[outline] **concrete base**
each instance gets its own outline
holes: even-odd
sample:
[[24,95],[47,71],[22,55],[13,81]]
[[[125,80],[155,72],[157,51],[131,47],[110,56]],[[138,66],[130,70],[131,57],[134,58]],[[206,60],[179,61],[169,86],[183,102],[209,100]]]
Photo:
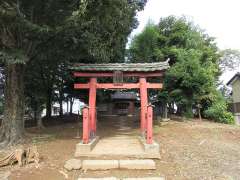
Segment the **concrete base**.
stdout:
[[76,157],[80,157],[90,153],[94,147],[95,147],[99,140],[99,137],[98,136],[96,137],[89,142],[88,144],[84,144],[81,142],[76,145],[76,149],[75,154],[74,156]]
[[145,140],[141,138],[137,137],[127,136],[123,136],[119,137],[104,138],[100,139],[97,136],[97,138],[89,143],[90,144],[84,144],[80,143],[76,145],[75,157],[93,157],[97,158],[101,157],[105,157],[105,159],[117,159],[130,158],[151,159],[160,159],[159,146],[160,145],[155,142],[150,145],[151,144],[146,144]]
[[141,178],[124,178],[121,180],[165,180],[165,178],[161,177],[145,177]]
[[147,160],[83,160],[82,165],[83,170],[101,170],[116,169],[120,168],[121,169],[129,169],[148,170],[152,170],[156,169],[156,165],[154,161],[149,159],[145,159]]
[[101,178],[78,178],[78,180],[165,180],[165,178],[161,177],[151,177],[137,178],[123,178],[109,177],[105,177]]
[[83,171],[84,170],[102,170],[115,169],[119,168],[119,161],[117,160],[84,160],[82,164]]
[[148,158],[154,158],[159,159],[161,158],[160,153],[160,147],[158,143],[154,141],[153,142],[152,144],[147,144],[145,138],[144,138],[140,136],[139,139],[140,142],[145,152],[148,156]]
[[120,180],[118,178],[114,177],[106,177],[102,178],[78,178],[78,180]]
[[118,168],[123,169],[135,169],[148,170],[152,170],[156,169],[156,165],[154,161],[149,159],[145,160],[119,160],[119,165],[120,167]]

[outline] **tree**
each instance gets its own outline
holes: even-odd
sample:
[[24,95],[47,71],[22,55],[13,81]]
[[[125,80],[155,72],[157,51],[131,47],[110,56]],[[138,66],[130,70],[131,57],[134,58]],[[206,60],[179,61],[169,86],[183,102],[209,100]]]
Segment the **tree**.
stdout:
[[[161,18],[158,25],[148,24],[144,31],[135,37],[132,42],[129,49],[130,54],[129,57],[130,61],[135,62],[149,62],[164,61],[169,58],[171,67],[166,73],[164,84],[164,88],[159,95],[166,103],[177,105],[177,113],[189,117],[193,117],[193,109],[197,109],[200,111],[201,106],[201,113],[212,105],[214,95],[216,91],[218,77],[220,74],[218,63],[220,57],[217,46],[214,41],[214,38],[210,37],[198,27],[184,17],[177,18],[173,16],[170,16],[165,18]],[[148,50],[143,50],[144,47]]]
[[156,26],[150,22],[149,22],[142,33],[134,37],[129,50],[130,53],[128,54],[130,55],[129,59],[133,62],[141,60],[143,62],[156,62],[161,60],[165,57],[163,57],[163,53],[159,50],[158,42],[159,38],[159,34]]
[[24,0],[4,0],[0,5],[0,58],[3,63],[6,77],[4,97],[5,95],[4,119],[1,127],[0,138],[3,145],[16,143],[24,134],[23,120],[25,99],[24,96],[24,75],[28,66],[37,67],[38,70],[44,70],[41,74],[42,78],[47,78],[48,82],[44,87],[47,91],[47,110],[51,108],[53,89],[56,78],[55,73],[61,63],[74,62],[118,61],[123,57],[125,44],[127,40],[127,36],[136,25],[135,15],[137,11],[142,9],[145,3],[137,0],[130,1],[126,0],[102,1],[91,0],[75,1],[65,0],[61,1],[55,0],[49,0],[45,1],[39,0],[32,1]]
[[1,26],[0,31],[0,49],[1,59],[4,64],[6,79],[4,97],[5,95],[4,118],[1,128],[0,137],[0,141],[3,141],[2,145],[13,144],[23,137],[24,129],[24,125],[23,120],[25,100],[24,99],[24,77],[26,66],[37,59],[39,52],[44,51],[57,34],[55,27],[61,27],[62,20],[67,16],[70,15],[73,10],[74,6],[70,3],[66,1],[61,2],[55,1],[41,1],[39,0],[32,2],[25,0],[17,1],[9,0],[7,1],[3,1],[0,5],[0,22]]

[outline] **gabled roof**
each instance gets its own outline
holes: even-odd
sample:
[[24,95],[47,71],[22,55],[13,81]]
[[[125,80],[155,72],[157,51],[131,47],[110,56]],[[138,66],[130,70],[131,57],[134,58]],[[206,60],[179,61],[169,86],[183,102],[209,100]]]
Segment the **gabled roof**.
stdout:
[[231,85],[235,80],[240,79],[240,73],[239,72],[237,73],[228,81],[227,85]]
[[149,63],[113,63],[95,64],[84,64],[80,63],[74,64],[70,67],[71,70],[80,71],[96,71],[94,72],[103,71],[119,71],[128,72],[126,71],[132,72],[136,72],[134,71],[141,72],[148,72],[165,70],[169,68],[169,64],[168,61],[163,61],[165,62]]

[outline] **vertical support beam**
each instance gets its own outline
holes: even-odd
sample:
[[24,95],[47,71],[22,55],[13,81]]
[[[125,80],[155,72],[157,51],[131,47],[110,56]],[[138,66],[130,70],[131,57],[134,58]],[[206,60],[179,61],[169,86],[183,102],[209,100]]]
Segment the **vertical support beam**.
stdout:
[[140,85],[140,90],[141,106],[141,133],[144,134],[145,134],[146,128],[146,120],[147,108],[148,102],[147,89],[147,85],[146,78],[144,77],[140,77],[139,81]]
[[86,107],[84,107],[82,111],[83,115],[83,137],[82,141],[83,139],[83,144],[88,144],[89,142],[90,129],[89,114],[89,109]]
[[152,106],[148,106],[147,109],[147,144],[152,144],[153,142],[153,136],[152,138],[153,134],[153,129],[152,131],[153,125],[153,108]]
[[97,79],[95,78],[90,78],[90,80],[89,87],[90,85],[89,94],[89,108],[90,124],[90,132],[91,130],[90,134],[92,138],[93,137],[96,135],[96,89]]

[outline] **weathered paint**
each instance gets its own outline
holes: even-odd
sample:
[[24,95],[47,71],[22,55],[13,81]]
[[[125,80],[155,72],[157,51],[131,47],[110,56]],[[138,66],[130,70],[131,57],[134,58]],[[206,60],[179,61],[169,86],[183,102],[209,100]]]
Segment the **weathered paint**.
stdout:
[[[96,90],[99,89],[140,89],[141,107],[141,131],[142,133],[146,138],[148,144],[152,144],[153,141],[152,136],[152,121],[153,123],[152,116],[152,107],[147,107],[148,105],[148,99],[147,90],[148,88],[157,89],[161,89],[163,84],[159,83],[147,83],[146,77],[150,77],[152,73],[145,74],[139,78],[139,83],[124,83],[120,85],[117,85],[113,83],[97,83],[97,78],[95,76],[96,76],[103,77],[109,77],[107,76],[111,74],[106,73],[100,74],[96,73],[92,76],[90,76],[90,82],[88,83],[83,84],[79,83],[74,84],[74,88],[77,89],[89,89],[89,110],[84,109],[83,128],[83,140],[84,144],[89,142],[89,138],[93,138],[96,134]],[[78,76],[83,75],[82,78],[83,77],[87,77],[87,73],[86,76],[83,74],[76,74],[76,73],[73,75]],[[139,76],[143,74],[139,73],[138,73]],[[130,72],[129,75],[133,76]],[[89,137],[89,133],[90,135],[92,137]],[[94,73],[90,73],[88,74],[92,74]],[[132,73],[135,74],[136,76],[136,73]]]
[[90,87],[89,92],[89,107],[90,115],[89,113],[90,121],[90,126],[91,132],[90,132],[92,136],[95,136],[96,132],[96,87],[97,79],[95,78],[90,78],[89,89]]
[[[159,77],[163,76],[163,73],[161,72],[124,72],[123,75],[125,77]],[[114,73],[115,72],[106,72],[98,73],[82,72],[75,72],[72,74],[76,77],[113,77]]]
[[[140,87],[140,83],[124,83],[121,85],[117,85],[113,83],[96,83],[96,88],[99,89],[139,89]],[[161,89],[162,87],[162,83],[146,83],[146,88],[151,89]],[[89,89],[90,87],[90,83],[83,83],[85,84],[80,83],[76,83],[75,85],[74,83],[74,88],[77,89]]]
[[153,134],[153,129],[152,131],[153,125],[153,108],[152,106],[148,106],[147,109],[147,135],[146,140],[147,138],[147,144],[152,144],[153,142],[153,136],[152,138]]
[[86,106],[85,109],[84,107],[82,111],[83,113],[83,139],[82,139],[84,144],[88,144],[89,142],[90,127],[89,120],[89,110]]
[[147,90],[147,86],[146,79],[145,77],[141,77],[139,80],[140,86],[140,90],[141,106],[141,131],[144,135],[145,134],[146,128],[146,119],[147,107],[148,103]]

